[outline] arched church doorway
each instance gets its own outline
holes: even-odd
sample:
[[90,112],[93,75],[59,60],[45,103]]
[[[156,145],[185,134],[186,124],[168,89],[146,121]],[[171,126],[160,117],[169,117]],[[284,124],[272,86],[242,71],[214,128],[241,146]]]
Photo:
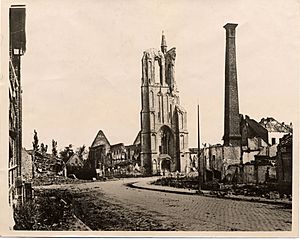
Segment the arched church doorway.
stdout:
[[170,128],[165,125],[161,127],[160,131],[159,150],[160,170],[162,174],[162,175],[166,175],[167,173],[171,172],[172,164],[173,161],[175,156],[175,145],[174,147],[175,142],[174,138],[174,134]]
[[170,159],[163,159],[161,164],[161,168],[163,172],[170,172],[171,166],[171,164]]
[[159,148],[159,153],[165,155],[169,155],[172,159],[174,155],[174,136],[170,128],[169,127],[164,125],[165,126],[162,126],[160,130],[160,134],[161,138]]

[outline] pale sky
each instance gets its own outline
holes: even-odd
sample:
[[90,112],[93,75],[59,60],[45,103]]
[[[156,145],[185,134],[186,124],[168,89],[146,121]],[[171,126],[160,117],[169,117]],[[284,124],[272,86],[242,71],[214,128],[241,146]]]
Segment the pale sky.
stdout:
[[37,129],[40,141],[48,144],[51,151],[51,139],[57,140],[59,149],[71,144],[77,147],[83,144],[90,146],[99,129],[103,130],[111,144],[119,143],[132,144],[140,128],[140,112],[141,60],[143,51],[149,48],[160,48],[161,32],[165,31],[168,48],[177,47],[176,69],[176,79],[180,95],[181,104],[188,112],[189,147],[195,147],[197,143],[197,98],[200,102],[201,112],[201,140],[210,144],[221,143],[223,134],[225,39],[224,25],[229,22],[238,23],[236,39],[240,113],[248,115],[258,121],[263,117],[273,117],[281,122],[296,122],[299,112],[300,20],[299,1],[271,0],[228,0],[161,1],[123,0],[32,0],[21,2],[27,5],[26,27],[27,41],[27,51],[22,60],[23,110],[23,145],[28,149],[32,147],[33,130]]

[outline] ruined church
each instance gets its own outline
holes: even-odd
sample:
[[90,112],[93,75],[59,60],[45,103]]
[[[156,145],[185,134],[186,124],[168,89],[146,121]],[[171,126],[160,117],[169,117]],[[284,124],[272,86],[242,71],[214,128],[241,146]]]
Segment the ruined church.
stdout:
[[189,158],[187,122],[187,113],[184,108],[180,105],[179,92],[176,85],[175,74],[175,70],[176,48],[167,49],[166,39],[164,33],[162,34],[161,49],[151,49],[147,50],[143,53],[142,62],[141,102],[141,165],[146,175],[161,175],[170,172],[186,172]]

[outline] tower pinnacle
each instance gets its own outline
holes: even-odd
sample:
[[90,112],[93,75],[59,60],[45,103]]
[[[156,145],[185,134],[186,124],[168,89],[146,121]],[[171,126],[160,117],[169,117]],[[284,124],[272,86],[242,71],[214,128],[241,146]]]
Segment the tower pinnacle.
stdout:
[[162,31],[162,38],[161,45],[161,49],[163,53],[164,54],[165,54],[167,50],[166,37],[165,39],[164,31]]

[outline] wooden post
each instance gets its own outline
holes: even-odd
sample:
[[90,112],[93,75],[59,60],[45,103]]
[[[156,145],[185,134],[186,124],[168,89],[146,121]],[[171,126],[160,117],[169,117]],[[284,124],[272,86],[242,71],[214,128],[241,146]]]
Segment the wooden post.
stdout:
[[198,150],[197,154],[198,160],[198,188],[200,192],[201,189],[202,182],[201,165],[201,161],[200,156],[201,158],[200,145],[200,123],[199,108],[199,104],[198,102],[197,109],[197,123],[198,133],[197,131],[198,135]]

